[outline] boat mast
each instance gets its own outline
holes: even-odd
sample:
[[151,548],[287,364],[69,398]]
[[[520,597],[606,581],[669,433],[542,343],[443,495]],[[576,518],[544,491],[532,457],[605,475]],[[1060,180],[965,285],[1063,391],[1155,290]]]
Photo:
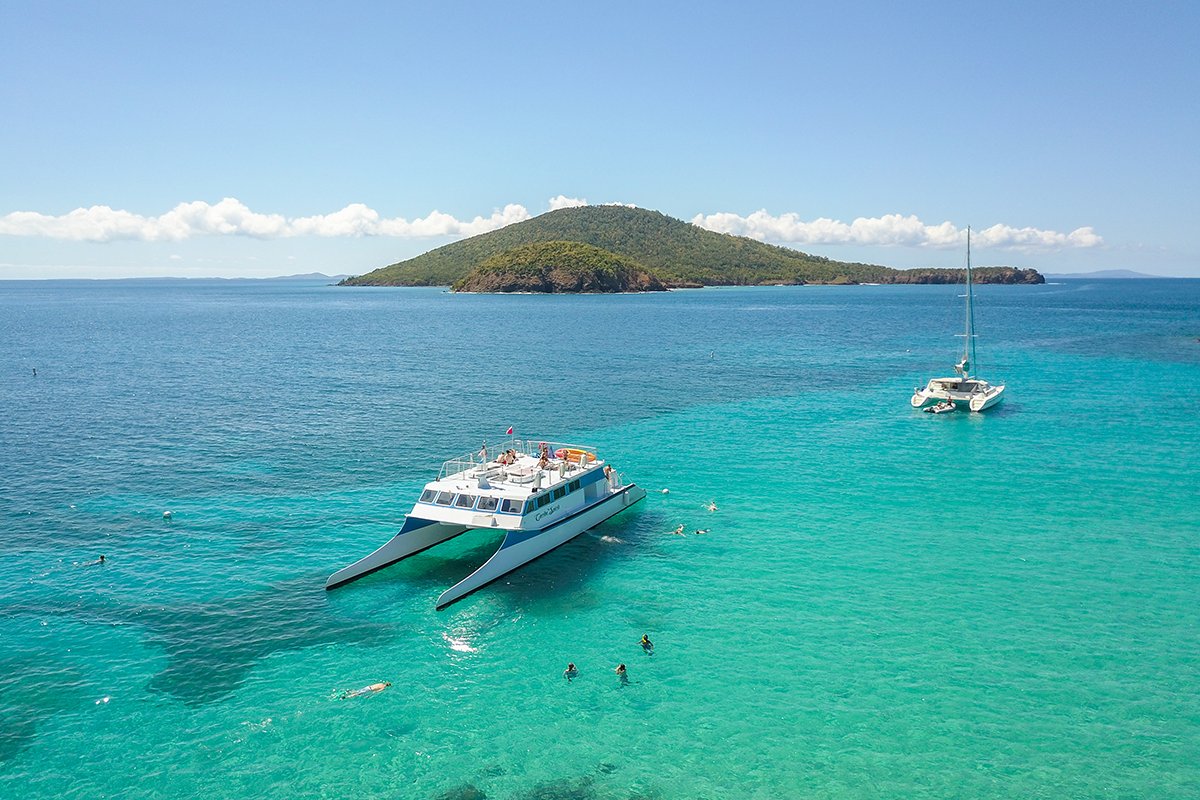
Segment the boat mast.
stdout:
[[973,329],[973,298],[970,245],[971,235],[971,229],[968,225],[967,234],[966,288],[966,319],[963,363],[964,367],[963,378],[969,377],[970,371],[975,362],[975,339]]

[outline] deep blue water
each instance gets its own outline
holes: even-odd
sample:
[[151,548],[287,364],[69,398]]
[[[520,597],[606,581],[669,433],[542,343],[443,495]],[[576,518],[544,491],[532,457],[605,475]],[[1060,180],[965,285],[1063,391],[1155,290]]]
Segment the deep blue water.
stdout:
[[[958,287],[801,287],[714,289],[613,297],[451,295],[435,289],[352,289],[291,282],[155,281],[0,282],[0,795],[16,797],[483,797],[1200,797],[1200,423],[1200,280],[1137,280],[978,287],[979,373],[1008,383],[1008,401],[988,414],[921,415],[907,406],[912,387],[954,363],[962,314]],[[496,539],[464,537],[330,594],[323,578],[387,540],[441,460],[499,439],[510,424],[522,435],[588,442],[651,493],[643,504],[445,611],[433,611],[435,597],[487,557]],[[338,692],[384,679],[394,686],[378,695],[344,702]],[[635,644],[647,631],[659,645],[650,659]],[[611,669],[626,661],[633,683],[621,688]],[[581,665],[571,685],[559,677],[567,660]],[[708,536],[671,537],[680,522]]]

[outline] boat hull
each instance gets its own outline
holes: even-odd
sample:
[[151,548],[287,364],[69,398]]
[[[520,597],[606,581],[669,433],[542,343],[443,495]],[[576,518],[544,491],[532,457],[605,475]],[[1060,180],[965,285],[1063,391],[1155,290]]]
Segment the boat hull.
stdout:
[[1005,388],[1004,384],[998,386],[989,386],[985,391],[972,393],[950,391],[937,388],[932,389],[928,388],[916,390],[909,401],[912,407],[918,409],[923,409],[928,406],[943,401],[950,401],[960,408],[965,408],[973,412],[980,412],[998,405],[1003,399]]
[[541,530],[509,530],[497,552],[473,573],[443,593],[437,600],[436,607],[441,609],[571,540],[644,498],[646,491],[632,483],[616,490],[604,498]]
[[981,396],[972,397],[968,404],[971,411],[976,412],[980,412],[998,405],[1003,399],[1005,386],[1001,385],[992,388]]
[[326,590],[332,589],[358,579],[435,545],[455,537],[469,530],[467,526],[444,523],[408,516],[399,532],[390,540],[371,554],[336,572],[327,579]]

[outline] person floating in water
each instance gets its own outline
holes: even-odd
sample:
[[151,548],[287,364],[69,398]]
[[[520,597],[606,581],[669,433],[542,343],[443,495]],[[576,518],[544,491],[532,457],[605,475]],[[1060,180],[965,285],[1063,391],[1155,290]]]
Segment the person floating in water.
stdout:
[[681,522],[672,532],[673,534],[678,535],[685,535],[685,526]]
[[375,683],[358,689],[342,692],[341,699],[347,699],[375,693],[377,693],[384,690],[392,685],[390,681]]
[[617,666],[615,671],[621,685],[628,685],[629,681],[626,666],[623,662]]
[[91,566],[102,565],[106,563],[106,558],[104,555],[100,555],[97,559],[89,562],[84,563],[82,566]]
[[567,679],[569,683],[579,674],[575,664],[573,662],[569,662],[563,673],[563,677]]
[[714,501],[709,501],[711,502],[704,507],[710,512],[714,512],[718,510],[718,508]]
[[644,634],[641,639],[640,643],[644,651],[649,654],[653,654],[654,648],[653,643],[649,640],[648,635]]
[[33,377],[37,377],[37,370],[38,369],[34,368],[32,370]]
[[708,533],[710,529],[696,529],[694,532],[695,535],[701,535],[706,534]]

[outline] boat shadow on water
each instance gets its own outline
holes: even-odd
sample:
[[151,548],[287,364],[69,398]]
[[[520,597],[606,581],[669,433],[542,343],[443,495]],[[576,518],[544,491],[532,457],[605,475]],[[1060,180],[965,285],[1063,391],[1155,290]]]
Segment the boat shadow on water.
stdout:
[[[633,517],[609,520],[493,581],[444,611],[453,613],[457,608],[468,609],[482,597],[490,597],[504,605],[507,610],[518,609],[531,614],[561,614],[565,607],[576,609],[598,606],[604,600],[593,588],[595,576],[615,564],[633,558],[643,543],[642,525]],[[358,582],[361,588],[403,585],[405,594],[420,595],[422,603],[463,579],[488,560],[504,539],[504,531],[473,530],[370,575]]]
[[329,606],[320,575],[305,575],[270,585],[264,589],[226,598],[173,604],[125,604],[98,599],[79,602],[70,597],[59,603],[46,602],[9,606],[5,612],[36,617],[57,616],[70,618],[88,625],[130,626],[141,629],[147,644],[166,653],[167,665],[149,680],[148,689],[167,694],[190,706],[201,706],[220,701],[237,690],[257,664],[275,653],[300,650],[336,643],[372,644],[387,641],[396,634],[396,625],[359,619],[338,613]]

